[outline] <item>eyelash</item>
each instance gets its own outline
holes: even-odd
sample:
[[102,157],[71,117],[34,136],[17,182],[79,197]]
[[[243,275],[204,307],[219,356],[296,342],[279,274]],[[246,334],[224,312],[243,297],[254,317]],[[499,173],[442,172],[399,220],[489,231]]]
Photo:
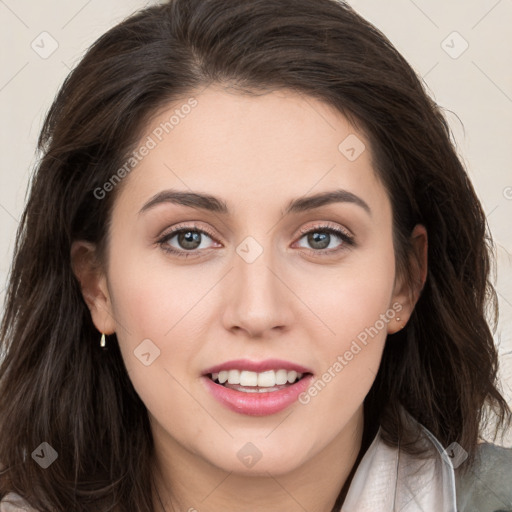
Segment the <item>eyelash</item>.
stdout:
[[[299,240],[309,233],[321,232],[335,235],[341,239],[343,243],[338,249],[322,249],[320,250],[308,249],[316,255],[333,254],[347,249],[356,245],[354,237],[347,232],[338,228],[333,227],[329,225],[324,224],[308,228],[303,228],[299,231],[301,235]],[[192,250],[188,251],[180,250],[170,247],[167,243],[175,236],[183,232],[196,232],[208,235],[211,239],[215,240],[215,236],[212,232],[205,228],[200,228],[195,225],[190,225],[186,226],[178,225],[176,228],[162,236],[157,242],[162,249],[166,252],[179,257],[186,258],[197,255],[197,250]]]

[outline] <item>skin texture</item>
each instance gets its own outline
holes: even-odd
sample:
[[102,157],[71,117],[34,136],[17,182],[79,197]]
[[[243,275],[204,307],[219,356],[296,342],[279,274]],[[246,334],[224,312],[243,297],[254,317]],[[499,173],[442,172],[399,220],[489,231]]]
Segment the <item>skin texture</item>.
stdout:
[[[74,267],[98,331],[116,334],[130,379],[149,412],[156,449],[159,495],[176,510],[330,511],[362,445],[363,403],[377,372],[386,337],[406,324],[419,294],[395,277],[391,202],[372,168],[370,143],[337,111],[312,98],[281,90],[254,97],[213,86],[195,95],[198,104],[124,179],[113,212],[108,259],[99,273],[93,268],[94,245],[75,241],[72,250]],[[308,367],[318,379],[350,348],[357,335],[374,324],[398,302],[400,322],[393,318],[305,405],[297,402],[281,412],[264,417],[247,416],[228,410],[211,396],[202,382],[201,373],[215,364],[242,358],[259,361],[275,357]],[[157,193],[169,189],[210,194],[224,200],[230,209],[228,216],[166,202],[139,213],[144,204]],[[292,199],[342,188],[362,198],[371,209],[371,215],[355,203],[335,203],[305,212],[281,215]],[[166,253],[158,240],[177,225],[208,230],[215,236],[203,235],[200,247],[189,259]],[[328,254],[320,254],[300,229],[320,231],[325,224],[348,231],[356,243],[351,247],[332,233]],[[421,262],[416,277],[423,284],[426,274],[426,231],[417,225],[411,237]],[[351,133],[367,146],[357,159],[351,162],[337,147]],[[160,356],[146,367],[133,352],[147,338],[160,350]],[[245,261],[235,250],[248,237],[252,237],[263,251],[252,263]],[[250,469],[241,462],[236,453],[250,441],[261,452],[261,459]],[[179,106],[174,103],[151,121],[140,143]],[[165,243],[186,252],[176,236]]]

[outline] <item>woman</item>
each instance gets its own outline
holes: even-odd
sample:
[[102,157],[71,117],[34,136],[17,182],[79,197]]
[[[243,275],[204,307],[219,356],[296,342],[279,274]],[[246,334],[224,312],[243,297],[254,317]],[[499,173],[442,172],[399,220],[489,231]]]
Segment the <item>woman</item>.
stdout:
[[[19,230],[1,335],[5,356],[0,370],[1,494],[5,511],[9,502],[39,510],[122,511],[387,511],[512,510],[510,450],[478,441],[488,419],[496,422],[496,435],[510,426],[511,412],[497,387],[497,354],[485,312],[497,302],[489,278],[491,241],[482,208],[451,143],[448,125],[412,70],[383,35],[344,4],[331,0],[174,0],[138,13],[100,37],[66,81],[49,112],[40,139],[42,155]],[[484,471],[490,464],[501,464],[499,472]]]

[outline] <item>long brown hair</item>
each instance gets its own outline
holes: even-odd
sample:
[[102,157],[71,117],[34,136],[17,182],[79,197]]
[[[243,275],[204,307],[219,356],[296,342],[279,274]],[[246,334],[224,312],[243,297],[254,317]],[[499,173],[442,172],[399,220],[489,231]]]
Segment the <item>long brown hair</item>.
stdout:
[[[70,248],[74,240],[87,240],[97,245],[101,263],[105,262],[111,210],[120,186],[100,200],[93,193],[115,174],[132,150],[149,118],[166,104],[212,83],[228,84],[243,91],[286,89],[317,98],[339,110],[370,139],[375,170],[388,192],[393,208],[393,231],[398,275],[409,276],[411,265],[409,236],[415,223],[425,224],[429,237],[429,275],[407,328],[387,340],[380,369],[365,403],[366,424],[381,424],[385,441],[393,445],[408,435],[400,413],[402,407],[434,434],[444,446],[457,441],[470,455],[467,468],[472,461],[480,431],[487,418],[494,418],[500,428],[510,425],[511,412],[497,387],[497,353],[489,325],[496,322],[496,295],[489,279],[493,245],[482,208],[450,139],[450,130],[440,108],[430,98],[413,70],[382,33],[340,1],[328,0],[172,0],[165,4],[145,9],[108,31],[95,43],[65,81],[46,118],[39,140],[41,155],[18,231],[1,329],[0,404],[0,497],[14,490],[39,510],[153,512],[150,460],[153,447],[147,412],[126,372],[115,335],[110,336],[106,352],[99,347],[99,337],[71,267]],[[59,453],[56,461],[44,470],[30,456],[45,441]]]

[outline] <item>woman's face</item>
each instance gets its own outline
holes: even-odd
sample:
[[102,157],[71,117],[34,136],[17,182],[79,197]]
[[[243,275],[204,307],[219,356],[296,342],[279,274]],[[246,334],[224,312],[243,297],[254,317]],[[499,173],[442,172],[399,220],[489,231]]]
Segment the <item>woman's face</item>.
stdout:
[[138,165],[124,177],[113,211],[107,266],[91,309],[95,324],[101,332],[116,333],[130,379],[149,412],[155,444],[170,457],[180,451],[227,471],[284,474],[321,455],[338,442],[355,443],[361,429],[362,403],[377,373],[386,337],[406,322],[411,311],[406,292],[395,283],[395,261],[392,238],[392,213],[390,201],[372,167],[369,143],[340,113],[312,98],[284,91],[254,96],[213,87],[173,105],[153,119],[137,150]]

